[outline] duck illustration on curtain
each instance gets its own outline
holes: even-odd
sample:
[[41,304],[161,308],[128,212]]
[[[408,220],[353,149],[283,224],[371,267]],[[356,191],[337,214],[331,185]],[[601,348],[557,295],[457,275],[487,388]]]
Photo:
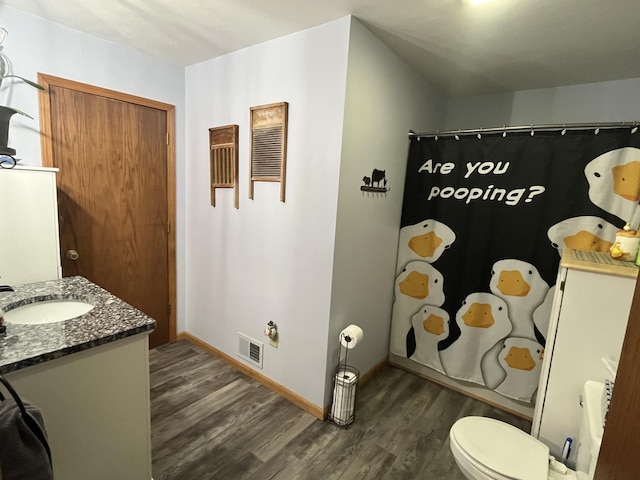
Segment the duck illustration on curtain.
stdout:
[[604,130],[544,131],[474,136],[411,138],[400,231],[390,345],[390,351],[454,379],[479,384],[509,398],[528,403],[533,402],[540,375],[560,255],[565,248],[608,252],[618,230],[628,222],[636,229],[640,220],[640,134],[628,127]]

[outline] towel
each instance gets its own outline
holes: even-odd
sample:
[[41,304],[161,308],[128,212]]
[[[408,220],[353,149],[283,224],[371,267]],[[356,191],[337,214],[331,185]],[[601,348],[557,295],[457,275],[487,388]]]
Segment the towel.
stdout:
[[36,407],[23,402],[27,413],[26,417],[22,415],[18,406],[13,398],[8,398],[0,403],[0,479],[5,480],[53,480],[53,475],[48,444],[47,443],[43,417],[41,411]]

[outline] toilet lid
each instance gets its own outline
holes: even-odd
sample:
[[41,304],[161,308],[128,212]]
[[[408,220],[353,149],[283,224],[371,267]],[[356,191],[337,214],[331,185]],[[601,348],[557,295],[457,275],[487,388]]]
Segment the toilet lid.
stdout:
[[548,464],[549,448],[541,442],[513,426],[491,418],[470,416],[462,418],[455,423],[451,429],[451,436],[462,450],[471,458],[485,467],[511,479],[526,480],[548,480]]

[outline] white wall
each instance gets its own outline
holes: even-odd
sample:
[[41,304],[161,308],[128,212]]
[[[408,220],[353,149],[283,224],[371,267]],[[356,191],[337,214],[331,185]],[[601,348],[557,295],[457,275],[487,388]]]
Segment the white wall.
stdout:
[[[3,51],[9,58],[13,66],[13,73],[36,81],[38,72],[44,73],[173,104],[178,108],[178,133],[183,130],[182,120],[184,92],[184,67],[167,63],[142,54],[134,49],[126,48],[0,4],[1,25],[10,32],[3,44]],[[34,116],[35,121],[15,114],[12,119],[9,145],[18,150],[18,155],[26,164],[41,165],[37,90],[19,82],[11,86],[11,81],[5,80],[0,91],[0,102],[4,105],[13,106]]]
[[[184,249],[181,240],[183,229],[184,201],[184,68],[150,57],[130,48],[126,48],[0,4],[0,23],[10,32],[3,44],[3,51],[12,63],[13,73],[35,81],[39,72],[176,105],[176,150],[178,297],[178,308],[179,330],[184,322],[182,313],[183,277],[180,266],[183,265]],[[9,146],[17,149],[17,156],[26,165],[41,165],[40,139],[37,90],[25,84],[5,80],[0,91],[0,104],[15,107],[33,116],[34,120],[18,115],[12,116],[9,140]]]
[[[186,200],[186,330],[228,355],[237,357],[239,331],[265,344],[263,375],[319,406],[323,405],[335,231],[350,19],[346,18],[187,67],[186,72],[186,182],[189,187]],[[279,183],[255,183],[254,200],[248,200],[249,107],[280,101],[289,101],[289,120],[286,203],[279,202]],[[239,124],[239,154],[240,207],[234,210],[232,190],[216,190],[216,208],[210,206],[208,128],[229,124]],[[262,332],[270,319],[279,326],[279,348],[270,347]]]
[[[353,18],[351,29],[339,194],[331,304],[331,322],[329,334],[328,362],[331,374],[337,363],[339,332],[352,322],[362,327],[365,335],[364,341],[355,349],[349,352],[348,362],[364,373],[387,358],[398,240],[409,141],[408,134],[410,129],[419,131],[439,128],[443,120],[446,99],[359,22]],[[364,176],[370,176],[373,168],[386,171],[388,192],[384,195],[368,194],[360,191]]]
[[447,104],[447,110],[443,129],[459,129],[487,127],[500,127],[506,125],[553,124],[558,123],[596,123],[626,121],[636,121],[640,119],[640,78],[578,85],[521,91],[510,93],[451,99]]

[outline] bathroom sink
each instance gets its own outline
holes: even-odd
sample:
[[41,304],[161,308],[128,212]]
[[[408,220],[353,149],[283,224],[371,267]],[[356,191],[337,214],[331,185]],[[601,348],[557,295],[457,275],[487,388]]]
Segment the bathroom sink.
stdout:
[[59,322],[80,316],[88,312],[95,307],[91,304],[81,300],[65,299],[56,299],[54,300],[40,301],[23,305],[5,312],[4,318],[7,323],[22,324],[45,324]]

